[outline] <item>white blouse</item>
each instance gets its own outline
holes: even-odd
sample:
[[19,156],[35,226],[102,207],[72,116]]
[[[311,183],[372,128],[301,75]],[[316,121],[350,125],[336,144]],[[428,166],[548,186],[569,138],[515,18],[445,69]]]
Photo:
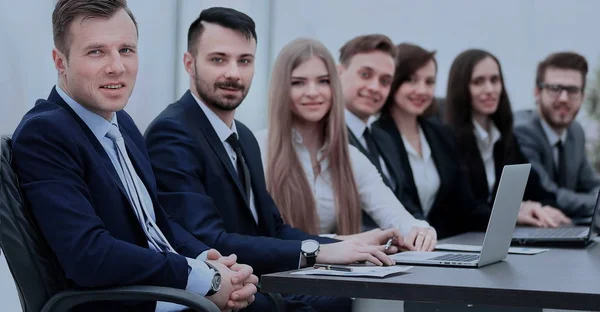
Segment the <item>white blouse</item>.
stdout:
[[494,151],[494,145],[501,138],[501,134],[492,121],[491,126],[490,133],[487,132],[477,121],[473,120],[474,128],[474,133],[477,143],[477,145],[481,155],[485,170],[489,194],[488,201],[490,201],[495,184],[496,178],[495,166]]
[[422,156],[417,152],[406,137],[402,133],[401,136],[407,153],[413,176],[413,178],[418,194],[422,210],[424,215],[427,216],[436,199],[436,196],[440,186],[440,181],[439,174],[431,154],[431,150],[426,138],[420,126],[418,126],[419,137],[421,146]]
[[[415,219],[396,198],[394,194],[384,183],[375,166],[355,146],[349,145],[350,159],[358,190],[362,209],[383,229],[397,227],[405,236],[413,226],[430,227],[426,221]],[[334,194],[328,160],[324,159],[320,164],[320,174],[315,177],[308,149],[302,144],[302,138],[298,132],[293,131],[293,144],[314,195],[316,202],[317,211],[320,221],[320,228],[321,234],[335,233],[336,219]],[[260,148],[263,165],[266,171],[268,133],[266,129],[255,133]],[[318,153],[317,158],[321,158],[322,150]]]

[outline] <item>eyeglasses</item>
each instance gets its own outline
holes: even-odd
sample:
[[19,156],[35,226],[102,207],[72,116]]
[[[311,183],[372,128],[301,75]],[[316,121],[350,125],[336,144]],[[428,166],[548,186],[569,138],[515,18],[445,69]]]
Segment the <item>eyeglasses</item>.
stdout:
[[564,89],[566,91],[569,99],[572,100],[577,100],[581,99],[582,95],[582,90],[580,87],[572,86],[566,86],[558,84],[552,84],[540,83],[538,87],[547,91],[549,96],[554,98],[558,98]]

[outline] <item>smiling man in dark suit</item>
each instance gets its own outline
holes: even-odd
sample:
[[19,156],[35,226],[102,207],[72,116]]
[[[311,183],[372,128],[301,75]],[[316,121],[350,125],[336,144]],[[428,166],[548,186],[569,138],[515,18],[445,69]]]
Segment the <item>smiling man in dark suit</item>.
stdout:
[[[52,17],[55,47],[52,53],[59,80],[47,99],[37,101],[35,107],[25,115],[13,135],[13,165],[20,182],[27,205],[73,288],[89,289],[131,285],[152,285],[178,288],[205,295],[221,309],[243,308],[253,301],[257,280],[250,267],[235,264],[235,257],[224,258],[191,235],[168,216],[158,202],[155,180],[142,136],[124,109],[134,88],[138,67],[137,44],[137,24],[125,0],[59,0]],[[73,311],[182,311],[186,307],[164,302],[132,302],[113,301],[80,305]]]
[[[392,190],[408,211],[414,214],[418,210],[408,196],[404,196],[404,175],[396,147],[391,136],[381,129],[371,126],[371,118],[381,110],[389,93],[395,69],[394,58],[396,54],[396,47],[387,36],[379,34],[371,34],[356,37],[344,44],[340,50],[340,60],[339,70],[346,107],[345,116],[349,134],[349,141],[371,160],[379,172],[387,186]],[[368,215],[363,214],[363,228],[369,228],[378,227]]]
[[[157,176],[160,202],[169,206],[169,212],[195,236],[221,252],[235,252],[241,261],[252,265],[257,275],[294,269],[315,263],[351,263],[357,261],[391,264],[391,260],[377,247],[356,241],[337,242],[329,238],[309,235],[284,223],[278,210],[267,191],[258,143],[250,130],[242,123],[234,119],[235,111],[245,97],[252,82],[257,39],[254,21],[245,14],[228,8],[212,8],[202,11],[198,19],[191,24],[188,34],[188,50],[184,56],[184,65],[190,77],[190,89],[176,102],[168,106],[151,124],[146,133],[146,141],[152,164]],[[286,296],[284,305],[290,310],[349,311],[351,303],[350,299],[301,296]],[[319,253],[308,251],[304,246],[316,246]],[[387,238],[384,233],[380,238],[384,243]]]
[[523,152],[531,162],[534,170],[539,174],[542,186],[555,195],[558,206],[568,217],[575,218],[591,217],[596,201],[596,196],[600,188],[600,179],[590,164],[585,153],[585,134],[581,126],[575,119],[583,103],[588,64],[584,56],[571,52],[558,52],[550,55],[538,65],[534,92],[537,104],[537,112],[524,111],[517,114],[515,131]]

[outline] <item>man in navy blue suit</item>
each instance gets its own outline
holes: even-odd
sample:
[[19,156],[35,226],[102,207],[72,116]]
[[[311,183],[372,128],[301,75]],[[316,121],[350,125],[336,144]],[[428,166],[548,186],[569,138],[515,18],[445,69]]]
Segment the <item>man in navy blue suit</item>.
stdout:
[[[223,310],[243,308],[253,302],[258,280],[249,266],[235,263],[236,256],[224,257],[196,239],[165,213],[158,200],[155,180],[142,136],[129,115],[122,110],[130,97],[136,80],[138,65],[137,47],[138,37],[135,19],[124,0],[59,0],[56,5],[52,18],[55,45],[52,54],[59,81],[46,100],[40,100],[24,117],[13,135],[13,165],[21,184],[25,199],[40,229],[73,287],[88,289],[128,285],[151,285],[173,287],[204,295]],[[79,305],[76,311],[181,311],[186,307],[164,302],[122,302],[117,301]]]
[[[400,234],[394,230],[368,232],[364,240],[350,240],[339,242],[330,238],[309,235],[284,223],[266,188],[259,148],[256,139],[247,127],[234,119],[235,110],[239,106],[249,90],[253,76],[257,40],[254,21],[245,14],[229,8],[211,8],[203,11],[191,25],[188,34],[188,50],[184,56],[184,65],[190,77],[190,88],[179,101],[168,106],[151,124],[146,133],[146,142],[159,189],[159,200],[172,216],[199,239],[224,253],[236,253],[240,261],[253,267],[257,275],[295,269],[315,263],[350,263],[358,261],[368,261],[378,264],[393,264],[381,246],[391,236]],[[331,298],[300,296],[287,296],[285,305],[294,309],[329,311],[344,311],[350,309],[350,300],[346,298]]]

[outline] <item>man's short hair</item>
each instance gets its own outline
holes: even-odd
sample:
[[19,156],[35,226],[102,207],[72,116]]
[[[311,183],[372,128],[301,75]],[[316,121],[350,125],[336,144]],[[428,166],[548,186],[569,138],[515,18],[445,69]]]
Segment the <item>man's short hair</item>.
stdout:
[[196,54],[197,43],[204,30],[203,22],[216,24],[222,27],[237,31],[246,36],[248,40],[254,39],[257,42],[257,37],[255,27],[255,22],[246,14],[230,8],[220,7],[213,7],[202,11],[199,16],[190,26],[188,32],[188,51],[194,55]]
[[396,58],[396,48],[390,38],[384,35],[378,34],[370,34],[356,37],[343,45],[339,50],[340,54],[339,61],[344,67],[348,67],[351,58],[357,54],[373,52],[374,51],[380,51],[389,54],[392,58]]
[[536,76],[536,85],[539,89],[539,87],[544,81],[546,72],[548,68],[554,68],[566,70],[575,70],[580,72],[582,76],[583,88],[585,88],[586,82],[586,78],[588,71],[588,64],[586,59],[581,55],[577,53],[573,52],[559,52],[551,54],[538,64]]
[[138,27],[135,18],[127,5],[127,0],[95,0],[91,1],[87,0],[58,0],[52,15],[53,36],[55,47],[64,54],[68,60],[71,41],[69,29],[72,22],[82,14],[84,19],[91,18],[110,18],[116,14],[120,9],[124,9],[132,20],[135,26],[137,32]]

